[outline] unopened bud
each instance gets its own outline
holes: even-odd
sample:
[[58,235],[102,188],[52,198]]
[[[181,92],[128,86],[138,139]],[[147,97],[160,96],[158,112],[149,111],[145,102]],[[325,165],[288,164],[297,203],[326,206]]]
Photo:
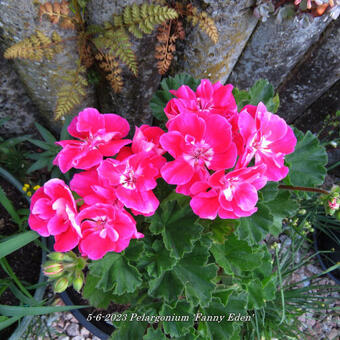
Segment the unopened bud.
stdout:
[[82,272],[80,273],[74,278],[72,284],[73,282],[73,288],[77,291],[79,292],[81,289],[83,285],[84,281],[84,276]]
[[48,253],[48,257],[52,260],[57,261],[62,261],[64,259],[65,255],[64,253],[57,252],[53,252],[49,254]]
[[54,286],[54,290],[56,293],[60,293],[64,292],[67,288],[69,283],[69,281],[66,277],[62,277],[55,281]]
[[47,262],[46,262],[43,268],[43,272],[45,276],[47,276],[51,278],[57,278],[61,276],[63,272],[64,268],[62,264],[61,263]]
[[300,216],[301,215],[305,215],[307,213],[306,209],[302,209],[300,210],[299,211]]

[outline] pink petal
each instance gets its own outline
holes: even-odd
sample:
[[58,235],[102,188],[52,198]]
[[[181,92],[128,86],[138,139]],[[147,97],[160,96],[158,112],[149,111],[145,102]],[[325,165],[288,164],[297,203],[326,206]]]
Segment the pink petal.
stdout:
[[178,116],[170,121],[168,127],[169,131],[177,131],[181,133],[184,137],[187,135],[194,137],[196,141],[200,141],[204,136],[205,130],[206,125],[203,119],[198,117],[196,114],[185,113]]
[[177,158],[176,160],[166,163],[161,169],[161,173],[163,178],[167,183],[180,185],[188,183],[194,175],[194,171],[192,167],[185,161],[181,158]]
[[50,234],[47,228],[47,224],[46,221],[31,213],[29,216],[28,221],[28,223],[31,229],[35,231],[39,234],[44,237],[46,237],[50,236]]
[[183,99],[194,100],[196,99],[196,95],[194,91],[188,86],[186,85],[181,85],[178,90],[170,90],[169,92],[179,98]]
[[57,235],[65,232],[70,226],[70,222],[66,219],[65,219],[61,216],[56,215],[50,219],[47,224],[47,228],[50,234],[53,235]]
[[112,140],[108,142],[97,145],[97,147],[99,151],[103,156],[110,157],[115,155],[126,145],[131,143],[131,140],[127,139],[121,139],[119,140]]
[[54,250],[57,252],[66,252],[71,250],[77,246],[80,239],[79,235],[78,234],[74,229],[70,227],[65,232],[61,234],[55,235],[55,239]]
[[207,144],[213,147],[215,153],[220,153],[226,151],[230,145],[232,141],[232,135],[231,126],[227,120],[223,117],[219,115],[210,115],[206,120],[206,132],[204,138]]
[[100,114],[98,110],[94,108],[86,108],[78,114],[78,118],[76,126],[76,130],[79,132],[89,132],[93,135],[99,130],[103,129],[105,128],[105,124],[104,119],[102,114]]
[[201,218],[211,219],[212,220],[216,218],[219,207],[218,197],[216,191],[212,190],[208,192],[201,193],[198,195],[193,197],[190,202],[190,205],[194,213],[200,217]]
[[115,114],[108,113],[103,115],[105,124],[105,130],[108,132],[115,132],[115,131],[119,132],[119,136],[120,138],[125,137],[128,133],[130,129],[130,127],[128,121],[124,118],[116,114]]
[[232,168],[234,167],[237,156],[237,150],[236,146],[233,142],[227,151],[223,153],[218,153],[214,154],[213,158],[209,167],[209,168],[213,170],[226,169]]
[[184,146],[184,138],[182,134],[180,132],[176,131],[172,131],[162,135],[160,138],[160,143],[164,150],[168,151],[171,156],[175,158],[179,157],[183,152]]

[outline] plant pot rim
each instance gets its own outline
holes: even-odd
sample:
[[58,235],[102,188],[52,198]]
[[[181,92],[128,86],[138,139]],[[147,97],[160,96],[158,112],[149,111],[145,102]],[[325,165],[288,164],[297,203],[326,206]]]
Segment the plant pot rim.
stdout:
[[[328,268],[325,263],[322,257],[319,252],[318,239],[318,235],[323,232],[322,231],[317,229],[318,230],[315,230],[313,234],[314,250],[315,250],[317,254],[316,254],[321,267],[324,271],[328,270]],[[340,285],[340,280],[334,276],[331,272],[327,272],[329,273],[326,273],[329,278],[333,280],[336,284]]]
[[[80,324],[97,337],[103,340],[107,340],[115,329],[113,326],[103,321],[96,321],[92,322],[87,320],[86,316],[78,309],[73,309],[69,311],[78,320]],[[58,294],[64,303],[68,306],[77,305],[72,298],[72,295],[74,295],[74,291],[72,287],[70,287],[65,291]],[[54,241],[53,237],[49,237],[47,240],[48,249],[53,250]],[[99,327],[96,325],[102,325]]]

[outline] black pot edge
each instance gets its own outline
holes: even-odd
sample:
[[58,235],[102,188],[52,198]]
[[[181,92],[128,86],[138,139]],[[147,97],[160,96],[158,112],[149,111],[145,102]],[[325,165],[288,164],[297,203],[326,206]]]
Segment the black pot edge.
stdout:
[[[322,258],[320,254],[318,253],[319,251],[317,240],[317,233],[321,231],[317,230],[313,233],[314,249],[316,251],[318,260],[322,268],[325,272],[328,268],[324,263]],[[340,285],[340,280],[335,277],[331,272],[328,272],[327,275],[329,278],[333,280],[336,284]]]
[[[74,310],[70,310],[70,311],[73,315],[80,323],[83,326],[94,335],[103,340],[108,340],[110,336],[113,331],[114,331],[114,327],[112,325],[112,331],[109,335],[103,331],[94,324],[87,320],[85,316],[81,313],[79,309],[72,309]],[[63,302],[67,305],[74,305],[74,304],[70,295],[67,291],[64,292],[59,294]]]
[[[70,311],[74,317],[78,320],[81,325],[83,326],[94,335],[99,338],[103,340],[107,340],[108,339],[115,328],[111,325],[112,330],[108,330],[109,333],[104,332],[103,330],[99,328],[93,323],[87,320],[87,319],[83,313],[78,309],[72,309],[74,310],[70,310]],[[69,306],[75,305],[75,304],[72,299],[72,288],[68,288],[67,290],[62,293],[58,293],[64,303]],[[54,241],[53,237],[49,237],[47,240],[48,250],[49,248],[51,251],[55,251],[53,249]],[[109,324],[105,323],[105,326],[103,323],[103,327],[107,328],[111,328]],[[101,322],[96,322],[99,323]]]

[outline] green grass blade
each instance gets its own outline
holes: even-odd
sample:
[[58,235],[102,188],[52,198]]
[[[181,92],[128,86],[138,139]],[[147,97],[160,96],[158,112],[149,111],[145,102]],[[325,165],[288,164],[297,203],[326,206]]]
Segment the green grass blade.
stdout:
[[32,231],[28,231],[16,235],[2,242],[0,242],[0,259],[4,257],[21,248],[39,237],[39,236],[36,232]]
[[8,198],[1,186],[0,187],[0,203],[5,209],[11,217],[14,222],[19,226],[20,226],[20,218],[15,209],[12,203]]
[[12,317],[3,321],[0,322],[0,331],[8,327],[20,319],[22,317],[15,316],[17,317]]
[[79,309],[88,307],[90,307],[86,305],[82,306],[80,305],[66,306],[53,306],[31,307],[12,306],[4,305],[0,305],[0,314],[6,316],[15,316],[38,315],[49,314],[51,313],[67,311],[74,309]]
[[54,144],[56,141],[55,137],[45,128],[39,124],[37,123],[35,123],[35,125],[40,134],[43,138],[48,144]]

